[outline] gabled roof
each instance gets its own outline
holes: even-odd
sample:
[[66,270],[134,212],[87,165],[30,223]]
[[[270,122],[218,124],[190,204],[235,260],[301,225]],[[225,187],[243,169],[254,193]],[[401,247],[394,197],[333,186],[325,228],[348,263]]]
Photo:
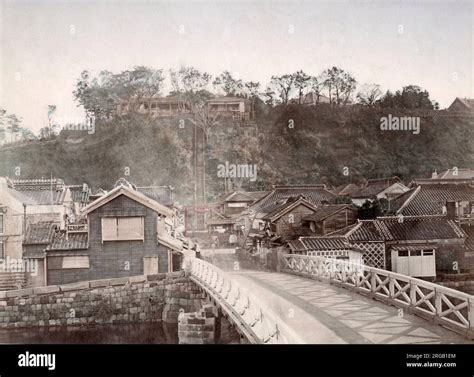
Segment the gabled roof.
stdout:
[[396,213],[409,216],[430,215],[443,215],[443,207],[447,202],[474,201],[474,185],[463,183],[438,183],[434,182],[421,184],[408,192],[394,199],[394,203],[398,208]]
[[335,204],[331,205],[324,205],[318,208],[315,213],[312,214],[303,218],[302,220],[307,221],[319,222],[345,209],[348,209],[353,211],[357,211],[357,209],[354,205],[350,204]]
[[257,199],[249,193],[242,191],[235,191],[226,197],[225,197],[224,201],[229,202],[233,202],[238,201],[236,202],[244,201],[253,202]]
[[[315,211],[317,210],[317,207],[310,202],[300,197],[295,200],[291,200],[294,198],[289,198],[286,202],[275,206],[271,206],[271,210],[264,215],[261,219],[272,221],[272,222],[277,220],[281,217],[295,208],[301,205],[303,205],[312,210]],[[265,210],[267,209],[262,209]]]
[[35,224],[31,224],[28,226],[24,241],[23,242],[24,245],[46,245],[50,243],[57,228],[57,224],[53,222],[40,222]]
[[456,97],[452,104],[448,107],[451,108],[456,102],[460,103],[466,107],[466,109],[470,110],[474,109],[474,99]]
[[379,194],[388,188],[395,184],[398,184],[404,187],[403,183],[399,177],[394,176],[394,177],[387,178],[373,179],[369,179],[365,187],[359,189],[358,191],[352,192],[350,196],[353,198],[370,198],[375,196]]
[[299,185],[277,186],[265,196],[253,204],[250,209],[256,212],[260,212],[263,208],[268,207],[291,197],[296,197],[301,196],[305,198],[314,205],[318,206],[325,202],[330,202],[338,197],[326,189],[326,185]]
[[162,215],[169,217],[173,217],[173,211],[163,205],[148,197],[140,192],[133,189],[129,187],[119,185],[109,192],[88,205],[81,212],[86,215],[121,195],[124,195],[135,201],[136,201]]

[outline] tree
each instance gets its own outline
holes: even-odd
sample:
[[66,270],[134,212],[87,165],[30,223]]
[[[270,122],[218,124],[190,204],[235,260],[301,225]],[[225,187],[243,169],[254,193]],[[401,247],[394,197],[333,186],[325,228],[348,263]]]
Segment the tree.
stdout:
[[389,91],[378,101],[378,105],[383,108],[417,109],[431,110],[435,109],[439,109],[439,104],[436,102],[431,100],[429,92],[416,85],[408,85],[397,91],[393,94]]
[[[128,89],[127,85],[119,85],[120,78],[108,71],[104,71],[100,72],[98,77],[92,77],[89,71],[85,70],[81,74],[80,78],[76,81],[76,88],[73,93],[75,99],[85,110],[88,117],[97,119],[110,118],[117,108],[121,98],[125,97]],[[133,95],[128,90],[128,100]]]
[[16,116],[17,115],[11,114],[7,116],[7,124],[8,124],[7,128],[10,132],[13,139],[13,135],[17,134],[20,130],[21,119]]
[[57,106],[55,105],[48,105],[47,113],[48,119],[48,125],[50,129],[51,131],[53,127],[52,123],[52,119],[57,109]]
[[342,69],[337,67],[333,67],[324,71],[321,76],[322,82],[324,87],[328,89],[329,97],[331,102],[337,105],[346,104],[349,100],[351,95],[356,89],[357,82],[353,76],[346,72]]
[[316,103],[320,103],[320,99],[321,93],[324,87],[324,79],[321,75],[319,76],[315,76],[311,77],[310,83],[310,87],[316,96]]
[[213,82],[214,89],[220,90],[224,92],[225,96],[235,96],[240,94],[244,86],[242,80],[238,79],[234,79],[229,71],[225,71],[215,78]]
[[298,103],[301,104],[303,99],[303,90],[308,87],[311,81],[311,76],[308,75],[301,70],[299,70],[293,74],[293,80],[295,88],[298,90]]
[[295,81],[294,75],[290,74],[285,74],[281,76],[271,76],[270,86],[274,88],[275,91],[279,96],[283,104],[287,104],[289,100],[289,95],[294,85]]
[[42,127],[39,132],[39,136],[40,140],[43,139],[47,139],[51,137],[52,133],[51,129],[48,127]]
[[31,130],[27,128],[21,127],[19,131],[21,135],[23,141],[24,140],[36,140],[37,138]]
[[6,110],[2,109],[0,109],[0,140],[2,140],[5,138],[7,122],[6,114]]
[[274,90],[271,85],[268,85],[266,88],[264,94],[263,92],[263,96],[265,99],[265,104],[269,106],[273,106],[277,104],[277,101],[275,97],[276,94]]
[[212,76],[205,72],[201,72],[197,69],[193,67],[182,66],[178,71],[170,69],[170,76],[172,91],[170,94],[177,95],[180,105],[181,111],[188,107],[192,112],[192,108],[196,106],[203,106],[205,101],[213,96],[206,89],[212,77]]
[[370,107],[374,107],[383,94],[381,90],[379,85],[375,84],[364,84],[361,89],[356,96],[358,103],[362,104],[362,105]]
[[245,83],[245,85],[244,85],[246,89],[248,98],[256,100],[255,99],[259,96],[260,84],[259,82],[255,82],[252,81]]

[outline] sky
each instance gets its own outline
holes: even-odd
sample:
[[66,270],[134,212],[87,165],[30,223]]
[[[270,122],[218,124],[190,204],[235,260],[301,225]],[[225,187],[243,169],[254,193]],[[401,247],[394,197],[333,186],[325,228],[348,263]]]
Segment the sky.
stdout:
[[473,16],[474,1],[206,1],[14,1],[0,0],[0,107],[22,118],[23,125],[37,132],[47,124],[47,105],[57,105],[55,121],[60,124],[84,121],[84,112],[74,100],[72,93],[81,71],[86,69],[96,73],[102,70],[117,72],[140,65],[163,69],[178,68],[182,65],[192,65],[215,76],[225,70],[246,81],[259,81],[265,86],[271,76],[303,70],[314,76],[335,65],[351,73],[360,84],[377,82],[383,90],[396,90],[413,83],[429,91],[432,98],[445,108],[457,97],[474,97],[473,80]]

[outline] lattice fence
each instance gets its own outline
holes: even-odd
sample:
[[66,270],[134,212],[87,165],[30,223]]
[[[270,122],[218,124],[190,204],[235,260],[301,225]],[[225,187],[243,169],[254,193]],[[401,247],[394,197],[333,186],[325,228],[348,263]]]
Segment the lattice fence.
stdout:
[[354,246],[364,251],[363,256],[363,263],[368,266],[382,269],[386,269],[385,250],[385,244],[382,242],[374,242],[370,243],[363,242],[359,243],[354,243]]

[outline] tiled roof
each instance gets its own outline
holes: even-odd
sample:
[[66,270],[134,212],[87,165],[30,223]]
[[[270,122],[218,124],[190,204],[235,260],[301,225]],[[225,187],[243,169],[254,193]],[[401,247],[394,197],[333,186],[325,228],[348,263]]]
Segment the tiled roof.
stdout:
[[[402,204],[398,203],[399,206],[398,213],[409,216],[426,215],[438,215],[443,214],[443,206],[449,201],[474,201],[474,186],[467,184],[447,184],[432,183],[428,184],[419,185],[417,191],[410,196],[406,196],[406,201]],[[400,201],[397,197],[395,200]]]
[[401,223],[399,217],[395,216],[396,217],[378,218],[375,222],[382,222],[388,230],[390,237],[394,240],[423,240],[446,239],[464,238],[466,235],[463,231],[453,220],[449,220],[444,216],[429,216],[423,217],[419,216],[413,217],[403,217],[403,221]]
[[300,251],[311,251],[334,250],[345,250],[355,248],[343,237],[301,237],[296,240],[288,241],[288,245],[292,251],[302,252]]
[[466,233],[467,237],[465,241],[465,247],[470,251],[474,252],[474,226],[463,225],[462,228],[465,233]]
[[64,183],[61,179],[41,179],[17,180],[7,179],[8,187],[13,190],[20,193],[18,197],[24,204],[35,205],[58,205],[63,203],[66,195],[66,191]]
[[374,220],[361,220],[356,224],[335,232],[328,234],[331,236],[345,236],[348,241],[355,242],[375,242],[392,241],[415,240],[425,240],[448,239],[463,238],[467,236],[463,231],[453,220],[449,220],[444,216],[404,216],[402,219],[398,216],[380,217]]
[[88,203],[89,201],[90,190],[88,186],[80,185],[70,185],[68,187],[70,191],[72,200],[73,202],[84,203]]
[[336,204],[332,205],[324,205],[318,208],[315,213],[303,218],[303,220],[307,221],[311,221],[318,222],[323,220],[330,216],[339,212],[345,209],[350,209],[356,211],[357,209],[353,205],[345,204]]
[[163,205],[168,206],[173,205],[173,197],[172,188],[169,186],[147,186],[145,187],[136,187],[136,190],[140,192],[151,199]]
[[470,109],[474,109],[474,99],[467,98],[463,98],[457,97],[464,105]]
[[[258,213],[262,209],[271,205],[280,204],[284,199],[301,196],[305,198],[314,205],[321,205],[323,201],[330,202],[338,197],[334,194],[327,190],[325,185],[297,185],[293,186],[278,186],[261,199],[253,204],[250,208]],[[268,213],[267,209],[265,213]]]
[[25,191],[21,193],[30,199],[27,204],[34,205],[59,205],[63,204],[66,195],[66,191],[47,191],[40,190],[36,191]]
[[304,205],[313,210],[316,210],[316,206],[310,202],[301,197],[291,197],[287,199],[282,203],[276,203],[269,206],[261,209],[261,213],[265,213],[265,215],[261,218],[266,220],[270,220],[281,217],[286,211],[293,207],[296,207],[300,205]]
[[[436,179],[473,179],[474,177],[474,170],[465,168],[459,168],[456,170],[452,169],[448,169],[438,174]],[[456,176],[455,174],[456,171]]]
[[337,187],[332,191],[336,194],[340,196],[349,196],[360,190],[360,187],[353,183],[349,183],[351,184],[345,184]]
[[69,233],[66,237],[66,232],[59,232],[55,234],[51,243],[46,250],[67,250],[88,249],[88,234],[84,232],[85,233]]
[[52,239],[57,226],[54,222],[42,222],[38,223],[29,225],[26,234],[23,244],[27,245],[44,244],[49,244]]
[[400,183],[403,184],[399,177],[391,177],[389,178],[373,179],[369,179],[366,186],[354,192],[352,192],[350,196],[353,198],[370,198],[375,196],[389,187],[396,183]]

